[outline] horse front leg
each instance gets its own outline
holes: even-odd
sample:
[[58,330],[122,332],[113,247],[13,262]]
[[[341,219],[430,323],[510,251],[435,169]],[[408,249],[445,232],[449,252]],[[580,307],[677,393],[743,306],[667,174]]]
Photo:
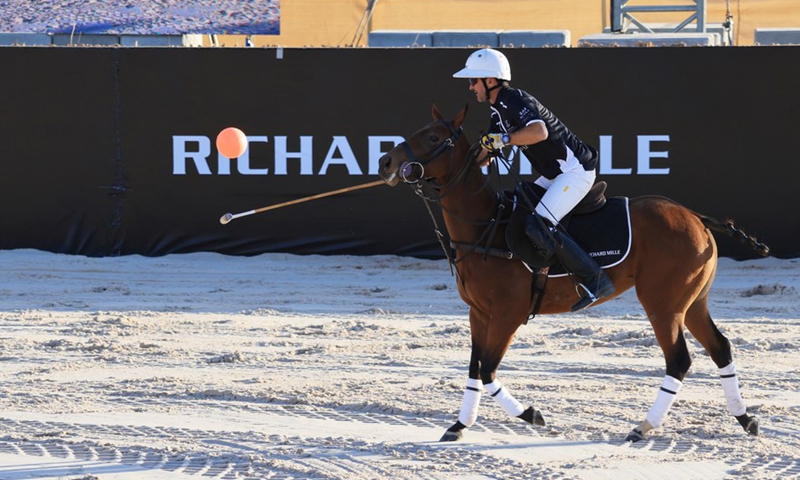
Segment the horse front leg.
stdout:
[[463,430],[473,425],[477,419],[480,400],[482,392],[482,386],[479,378],[480,366],[480,348],[473,337],[469,374],[457,422],[447,430],[439,441],[455,441],[460,440],[463,436]]
[[521,323],[513,320],[520,317],[524,318],[524,313],[500,309],[496,309],[492,315],[493,322],[487,331],[486,342],[480,364],[480,377],[486,391],[499,406],[510,416],[521,419],[531,424],[545,426],[545,421],[540,411],[535,409],[531,406],[525,407],[511,394],[510,390],[499,382],[496,378],[496,372],[513,339],[516,332]]
[[[496,362],[490,361],[482,363],[482,368],[481,377],[486,391],[499,406],[510,416],[521,419],[531,424],[545,427],[546,423],[540,411],[535,409],[531,406],[525,407],[513,396],[508,388],[500,383],[495,377],[496,368],[499,366],[499,358]],[[483,365],[488,365],[485,371]],[[490,370],[487,369],[494,368]]]
[[479,402],[481,397],[481,386],[508,415],[538,426],[545,426],[546,423],[540,411],[535,409],[531,406],[525,407],[512,395],[509,389],[496,380],[496,371],[513,337],[514,329],[502,341],[498,341],[496,335],[488,335],[483,338],[489,339],[490,348],[480,347],[479,343],[473,335],[473,346],[468,379],[461,408],[457,422],[445,432],[440,441],[456,441],[462,438],[465,429],[473,425],[477,418]]
[[486,391],[501,408],[510,416],[521,419],[531,424],[545,427],[546,423],[541,412],[530,406],[525,407],[511,394],[508,388],[503,385],[495,378],[496,370],[500,363],[499,359],[480,360],[480,351],[473,342],[472,355],[470,365],[470,372],[457,422],[445,432],[439,441],[457,441],[463,438],[464,430],[474,424],[477,419],[479,403],[482,395],[481,383]]

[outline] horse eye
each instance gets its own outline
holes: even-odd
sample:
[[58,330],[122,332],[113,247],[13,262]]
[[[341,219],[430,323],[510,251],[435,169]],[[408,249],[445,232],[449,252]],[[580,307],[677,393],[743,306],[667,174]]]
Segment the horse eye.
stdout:
[[439,141],[439,137],[436,135],[431,135],[430,137],[430,141],[435,143]]

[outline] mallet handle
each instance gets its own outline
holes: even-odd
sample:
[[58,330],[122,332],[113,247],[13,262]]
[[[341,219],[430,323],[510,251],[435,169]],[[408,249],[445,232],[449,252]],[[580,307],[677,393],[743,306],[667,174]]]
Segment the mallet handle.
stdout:
[[376,181],[360,185],[354,186],[314,195],[273,205],[260,208],[254,210],[253,213],[258,213],[304,202],[348,192],[372,187],[386,183],[381,180]]
[[220,223],[225,224],[236,218],[263,212],[287,206],[322,198],[353,191],[372,187],[386,183],[379,179],[378,181],[370,182],[365,184],[348,187],[332,191],[314,195],[273,205],[268,206],[236,214],[226,214],[220,219]]

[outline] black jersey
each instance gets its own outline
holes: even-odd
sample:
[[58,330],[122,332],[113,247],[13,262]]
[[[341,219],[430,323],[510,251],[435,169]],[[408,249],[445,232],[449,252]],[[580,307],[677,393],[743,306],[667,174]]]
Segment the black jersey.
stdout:
[[584,143],[563,124],[558,118],[531,95],[522,90],[504,86],[499,91],[495,103],[491,105],[489,133],[509,133],[522,128],[536,121],[543,121],[548,131],[548,138],[542,142],[525,146],[525,155],[531,162],[535,170],[548,179],[554,178],[561,173],[558,160],[566,160],[566,146],[570,149],[587,171],[595,169],[598,162],[598,152],[591,146]]

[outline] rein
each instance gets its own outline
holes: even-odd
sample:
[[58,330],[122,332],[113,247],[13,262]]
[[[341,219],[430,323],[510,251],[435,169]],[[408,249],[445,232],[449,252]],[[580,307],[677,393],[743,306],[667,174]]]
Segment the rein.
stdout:
[[[415,155],[406,141],[401,143],[410,161],[404,163],[400,168],[400,175],[404,182],[410,185],[418,196],[422,199],[433,223],[434,227],[434,231],[447,259],[450,267],[451,275],[454,275],[454,262],[450,253],[446,247],[444,240],[444,235],[431,209],[429,203],[434,200],[425,195],[418,180],[424,178],[425,165],[442,155],[445,151],[454,147],[456,142],[463,132],[463,127],[455,128],[451,123],[443,120],[438,121],[446,125],[451,134],[445,141],[430,152],[423,155],[423,157],[429,157],[425,160],[421,160]],[[408,179],[416,165],[420,170],[419,176],[417,180]]]
[[[433,224],[435,233],[448,262],[452,276],[456,276],[462,287],[466,288],[465,280],[458,270],[457,264],[466,259],[473,253],[478,254],[482,253],[485,262],[489,256],[493,256],[510,260],[516,257],[510,251],[492,246],[496,234],[507,208],[502,196],[498,194],[494,213],[488,221],[474,221],[466,219],[449,211],[442,205],[441,200],[454,191],[456,186],[467,178],[471,168],[477,168],[476,160],[481,148],[479,141],[471,145],[461,166],[454,173],[451,162],[448,174],[448,180],[442,185],[437,184],[434,179],[425,177],[425,166],[448,150],[454,147],[462,132],[461,128],[456,129],[446,120],[438,120],[446,125],[451,132],[451,136],[435,148],[423,156],[427,160],[420,160],[413,152],[407,142],[402,143],[409,160],[400,166],[400,176],[423,201]],[[474,242],[459,242],[451,239],[449,247],[445,244],[444,234],[437,221],[430,206],[432,202],[438,204],[443,211],[460,222],[476,226],[486,226]],[[531,284],[530,303],[525,324],[539,311],[547,281],[547,269],[536,270]],[[437,198],[427,195],[423,189],[423,183],[438,193]],[[476,195],[490,184],[490,176],[476,192],[466,192],[470,195]],[[415,167],[419,169],[419,175],[414,179],[409,178]],[[465,253],[457,259],[457,251],[460,247]],[[452,160],[453,149],[450,154]]]
[[[426,179],[424,175],[425,166],[455,146],[455,142],[461,136],[463,129],[454,127],[448,122],[444,120],[438,120],[447,126],[451,133],[450,137],[430,152],[423,155],[427,160],[420,160],[413,152],[407,142],[401,143],[410,161],[404,163],[400,168],[401,178],[414,189],[415,193],[423,200],[433,224],[435,233],[450,266],[451,275],[455,275],[454,266],[469,254],[483,252],[485,260],[489,255],[505,258],[513,258],[510,253],[491,246],[505,210],[505,206],[498,193],[495,214],[487,221],[473,221],[465,219],[445,209],[440,200],[450,194],[461,181],[465,179],[474,162],[467,159],[449,180],[442,185],[438,185],[431,179]],[[445,244],[444,236],[430,206],[431,201],[437,203],[441,209],[463,223],[479,226],[485,225],[485,229],[474,243],[459,242],[451,240],[449,250]],[[455,250],[458,246],[467,246],[467,252],[459,259],[454,259],[450,249]],[[470,147],[467,156],[475,159],[481,145],[477,142]],[[424,182],[439,194],[435,199],[425,193],[421,182]],[[413,172],[414,167],[420,168],[419,176],[413,180],[409,178]],[[488,185],[490,178],[486,182],[475,194],[479,192]],[[485,248],[479,245],[485,241]]]

